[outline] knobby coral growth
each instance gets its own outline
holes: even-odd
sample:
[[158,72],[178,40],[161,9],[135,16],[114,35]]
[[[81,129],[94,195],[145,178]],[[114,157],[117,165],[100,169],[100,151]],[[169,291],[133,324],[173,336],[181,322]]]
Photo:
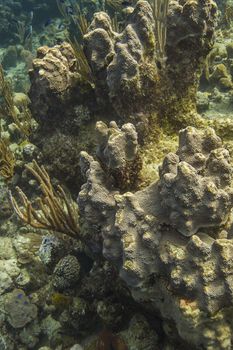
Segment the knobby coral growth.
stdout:
[[70,236],[74,237],[74,236],[81,240],[79,225],[78,221],[79,217],[79,213],[77,205],[68,197],[62,187],[58,186],[56,192],[52,184],[50,177],[43,166],[40,167],[34,159],[33,166],[26,165],[26,168],[31,172],[38,182],[43,195],[35,200],[37,201],[38,208],[34,208],[31,202],[23,191],[18,186],[16,189],[23,205],[22,209],[19,205],[16,199],[10,194],[11,202],[16,213],[21,220],[35,228],[51,230],[63,233]]
[[0,140],[0,174],[4,179],[8,180],[12,178],[14,174],[15,160],[15,158],[13,153],[10,149],[9,146],[6,141],[2,140]]

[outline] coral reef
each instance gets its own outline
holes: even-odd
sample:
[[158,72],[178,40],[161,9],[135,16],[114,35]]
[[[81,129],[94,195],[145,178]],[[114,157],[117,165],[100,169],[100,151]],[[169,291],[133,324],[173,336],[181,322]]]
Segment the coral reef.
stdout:
[[[152,9],[148,2],[139,1],[127,19],[125,27],[120,34],[113,31],[110,18],[105,12],[96,13],[87,33],[84,37],[84,51],[95,79],[95,94],[97,98],[97,105],[106,107],[112,105],[119,117],[126,119],[130,117],[145,121],[145,115],[158,112],[162,118],[177,116],[177,127],[180,115],[195,112],[195,96],[202,62],[212,46],[217,10],[216,5],[210,0],[182,5],[178,2],[171,2],[167,18],[166,67],[162,69],[156,65],[156,45],[155,22]],[[69,44],[63,44],[53,48],[43,47],[38,50],[38,58],[34,61],[31,73],[31,83],[30,95],[34,115],[37,120],[47,118],[47,125],[66,110],[66,118],[68,118],[74,106],[80,104],[79,99],[90,104],[90,86],[88,80],[80,80],[74,54]],[[93,93],[91,105],[96,104]],[[186,50],[186,46],[192,49]]]
[[[72,44],[64,43],[50,48],[45,46],[38,49],[30,74],[31,86],[29,92],[32,114],[40,125],[33,137],[33,141],[42,151],[42,162],[48,166],[51,174],[63,181],[75,192],[82,182],[76,183],[80,175],[77,162],[80,151],[84,149],[92,153],[94,148],[94,125],[98,119],[106,123],[114,119],[120,126],[125,122],[132,122],[137,130],[139,144],[150,143],[150,128],[156,119],[160,123],[176,130],[187,125],[202,125],[203,121],[196,114],[196,91],[203,62],[213,44],[213,35],[216,22],[216,5],[210,0],[196,1],[189,5],[170,1],[167,18],[166,35],[158,35],[154,9],[147,1],[139,1],[129,12],[122,24],[121,32],[115,32],[109,14],[97,11],[83,39],[83,49],[76,41]],[[123,172],[130,179],[134,169],[123,171],[118,176],[122,185]],[[164,58],[162,63],[157,45],[164,47]],[[139,156],[135,166],[138,173],[142,161]],[[67,157],[67,147],[71,156]]]
[[137,156],[138,142],[137,133],[132,123],[124,124],[121,129],[117,125],[115,122],[110,122],[109,129],[106,124],[102,122],[97,122],[96,127],[96,137],[98,144],[96,153],[101,162],[106,166],[108,173],[112,175],[115,181],[117,187],[121,188],[124,187],[131,188],[137,183],[137,176],[132,176],[140,172],[141,162]]
[[[77,206],[75,204],[72,200],[68,198],[64,190],[59,185],[56,192],[54,189],[49,176],[44,167],[40,167],[34,159],[32,167],[28,165],[26,167],[34,176],[39,183],[44,197],[37,199],[39,209],[33,209],[32,204],[22,190],[17,186],[17,190],[23,205],[23,209],[21,209],[16,200],[10,193],[10,196],[13,208],[20,219],[35,228],[57,231],[71,236],[75,236],[79,237],[78,212]],[[41,212],[38,216],[38,210]]]
[[177,154],[171,153],[166,156],[160,169],[160,180],[158,185],[160,204],[165,218],[164,222],[168,223],[186,236],[190,236],[196,233],[200,228],[223,225],[229,218],[233,202],[233,193],[231,188],[232,176],[232,167],[230,163],[230,156],[228,151],[222,147],[222,143],[219,137],[217,137],[213,129],[206,129],[202,132],[197,132],[192,126],[180,131],[179,147]]
[[[88,149],[91,153],[94,148],[94,133],[95,125],[91,120],[91,126],[90,124],[86,130],[86,123],[83,119],[83,125],[79,127],[81,119],[87,117],[90,119],[89,113],[84,114],[82,109],[78,108],[71,123],[68,124],[69,132],[64,132],[65,127],[61,130],[63,125],[58,125],[59,129],[56,128],[50,129],[46,133],[42,130],[38,131],[36,135],[33,139],[34,144],[36,144],[41,151],[41,160],[50,174],[59,179],[70,186],[75,194],[80,185],[80,179],[81,179],[79,167],[79,153],[84,149]],[[70,134],[70,130],[72,130],[72,134]],[[70,157],[66,157],[68,153]]]
[[[76,69],[76,60],[74,52],[70,44],[66,43],[49,48],[45,46],[38,49],[37,53],[37,57],[33,62],[33,67],[30,73],[31,85],[29,95],[32,103],[31,107],[34,116],[37,121],[44,125],[43,121],[46,121],[46,126],[49,127],[50,123],[56,124],[59,119],[64,119],[64,111],[66,111],[65,115],[66,120],[71,117],[76,106],[82,103],[78,103],[82,95],[80,95],[80,89],[88,92],[88,86],[78,84],[80,81],[80,76]],[[66,108],[70,105],[70,111]]]
[[113,182],[99,162],[83,152],[81,156],[81,167],[87,178],[87,183],[83,185],[78,199],[81,215],[85,221],[85,229],[92,231],[92,239],[98,237],[99,250],[103,241],[103,255],[115,264],[121,276],[130,288],[134,298],[146,307],[150,306],[155,310],[159,310],[165,322],[175,324],[180,337],[198,348],[202,347],[210,349],[230,349],[231,339],[230,332],[232,325],[228,321],[232,303],[231,288],[231,246],[232,168],[229,161],[229,152],[223,148],[220,138],[211,129],[202,131],[189,127],[180,132],[179,147],[176,154],[169,154],[165,159],[160,169],[160,179],[143,190],[133,193],[128,192],[120,194]]
[[[217,29],[217,6],[213,0],[177,0],[124,2],[109,0],[92,2],[85,0],[78,4],[68,1],[46,2],[37,1],[34,14],[35,0],[26,0],[21,5],[11,0],[0,5],[0,15],[5,12],[4,29],[0,23],[0,39],[5,29],[11,41],[0,52],[3,67],[0,72],[1,125],[0,166],[0,348],[11,350],[19,349],[136,350],[232,349],[232,260],[233,148],[232,97],[233,55],[230,1],[220,2],[221,18]],[[28,68],[31,82],[29,97],[12,91],[27,92],[26,73]],[[63,18],[56,18],[56,2]],[[15,190],[19,195],[22,203],[16,201]],[[14,33],[8,32],[13,22]],[[220,28],[224,21],[228,28]],[[33,60],[36,47],[38,56]],[[49,18],[42,17],[50,11]]]
[[[64,43],[51,48],[45,47],[38,49],[38,58],[33,61],[33,68],[30,72],[31,84],[29,94],[31,101],[31,109],[33,114],[39,125],[37,132],[33,136],[33,141],[42,151],[43,163],[47,165],[52,174],[59,178],[67,183],[77,185],[78,180],[80,173],[78,167],[78,162],[79,154],[82,148],[92,150],[94,146],[93,132],[96,118],[92,116],[92,108],[95,104],[95,100],[91,85],[82,78],[77,69],[77,63],[75,54],[70,44]],[[90,127],[86,131],[86,125]],[[67,152],[71,154],[67,158]]]
[[29,298],[26,296],[23,290],[16,289],[12,291],[14,292],[8,294],[5,305],[5,311],[7,315],[8,322],[10,323],[12,327],[17,328],[23,328],[26,324],[30,322],[37,317],[37,308],[35,305],[31,303]]
[[[182,5],[179,1],[170,2],[167,21],[167,33],[166,52],[167,56],[165,70],[156,64],[156,41],[161,40],[154,35],[155,24],[150,5],[146,2],[138,1],[134,10],[127,20],[125,29],[119,34],[113,32],[110,19],[104,12],[96,13],[87,33],[84,37],[85,49],[86,54],[96,78],[97,84],[96,90],[100,100],[107,95],[119,116],[126,118],[131,116],[135,118],[135,114],[157,112],[163,117],[173,117],[186,113],[195,111],[195,96],[201,67],[200,63],[205,58],[213,43],[213,35],[216,22],[216,5],[210,1],[196,1]],[[189,50],[184,49],[189,46]]]
[[59,261],[54,270],[54,282],[53,280],[54,287],[60,291],[62,291],[66,289],[71,287],[76,284],[80,277],[80,265],[76,257],[71,255],[67,255]]

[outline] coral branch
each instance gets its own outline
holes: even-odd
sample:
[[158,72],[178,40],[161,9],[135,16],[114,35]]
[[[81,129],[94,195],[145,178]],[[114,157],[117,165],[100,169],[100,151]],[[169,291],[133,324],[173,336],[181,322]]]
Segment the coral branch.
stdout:
[[16,108],[14,104],[13,93],[10,83],[5,79],[3,69],[1,65],[0,66],[0,96],[2,100],[0,106],[0,118],[8,117],[11,118],[18,128],[26,138],[30,135],[31,131],[32,117],[30,111],[28,107],[25,103],[22,106],[22,113],[19,113]]
[[80,231],[78,222],[79,216],[78,208],[71,198],[68,198],[64,190],[59,185],[56,191],[54,189],[48,174],[43,166],[40,167],[34,159],[33,166],[26,165],[26,167],[34,176],[39,184],[43,195],[36,200],[38,209],[33,207],[32,204],[23,191],[18,187],[16,187],[20,200],[22,203],[22,209],[19,205],[16,199],[10,193],[10,198],[14,209],[19,218],[23,221],[35,228],[57,231],[73,237],[74,236],[81,240]]
[[15,159],[14,155],[10,149],[8,145],[4,140],[0,140],[0,175],[6,179],[7,180],[8,180],[12,177],[14,173]]
[[77,64],[77,70],[80,75],[84,81],[85,81],[93,87],[94,87],[94,78],[91,67],[90,66],[83,50],[83,46],[79,44],[76,38],[74,36],[73,40],[69,40],[70,45],[71,45],[74,52]]

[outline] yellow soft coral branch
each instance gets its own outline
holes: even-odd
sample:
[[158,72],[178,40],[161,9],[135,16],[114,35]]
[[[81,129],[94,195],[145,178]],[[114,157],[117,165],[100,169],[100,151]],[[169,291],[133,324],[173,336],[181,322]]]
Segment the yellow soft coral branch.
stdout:
[[82,240],[80,233],[79,222],[79,213],[77,204],[70,198],[66,194],[62,187],[58,186],[57,190],[54,189],[48,174],[43,166],[40,167],[34,159],[32,166],[27,165],[26,168],[33,174],[40,186],[43,195],[36,200],[38,208],[34,208],[31,202],[23,191],[18,186],[16,189],[18,193],[22,206],[20,206],[15,198],[10,193],[11,202],[16,213],[21,220],[35,228],[57,231]]

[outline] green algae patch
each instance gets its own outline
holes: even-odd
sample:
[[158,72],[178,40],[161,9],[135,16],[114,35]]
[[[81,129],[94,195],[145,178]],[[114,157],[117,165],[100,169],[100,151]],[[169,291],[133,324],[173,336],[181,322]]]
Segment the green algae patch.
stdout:
[[164,158],[167,153],[172,152],[176,152],[178,141],[178,136],[175,134],[169,134],[165,132],[159,128],[155,128],[153,134],[154,134],[146,144],[141,148],[139,152],[142,163],[142,168],[139,174],[140,182],[140,187],[142,188],[154,181],[158,180],[159,176],[159,164],[161,164]]
[[72,298],[61,293],[53,293],[51,297],[51,301],[53,305],[57,308],[61,309],[65,309],[69,307],[72,303]]

